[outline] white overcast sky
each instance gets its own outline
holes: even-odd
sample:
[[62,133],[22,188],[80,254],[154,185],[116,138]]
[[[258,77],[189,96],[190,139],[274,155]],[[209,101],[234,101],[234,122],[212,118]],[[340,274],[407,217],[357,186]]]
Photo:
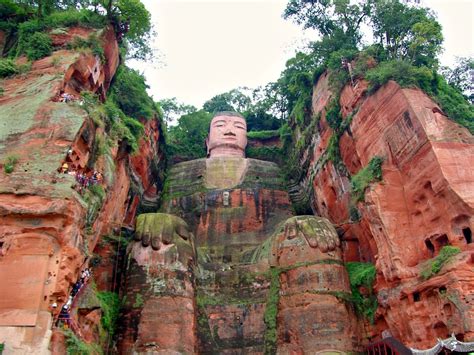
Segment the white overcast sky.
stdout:
[[[205,101],[216,95],[240,86],[253,88],[276,80],[284,68],[285,62],[294,55],[295,49],[301,48],[307,39],[316,39],[315,34],[301,29],[290,21],[284,20],[281,16],[288,0],[141,0],[151,13],[156,32],[156,37],[153,44],[159,58],[155,63],[129,63],[135,68],[143,72],[150,87],[149,93],[157,100],[175,97],[181,102],[200,108]],[[441,64],[446,65],[452,64],[455,56],[472,56],[474,52],[474,0],[424,0],[425,4],[436,12],[443,29],[445,50],[441,58]]]

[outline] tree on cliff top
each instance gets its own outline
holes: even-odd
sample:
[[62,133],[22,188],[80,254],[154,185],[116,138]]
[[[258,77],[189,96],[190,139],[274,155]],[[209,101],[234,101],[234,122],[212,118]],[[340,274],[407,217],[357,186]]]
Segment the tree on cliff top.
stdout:
[[121,44],[127,50],[127,57],[144,60],[153,56],[150,42],[153,32],[150,14],[140,0],[15,0],[0,0],[0,28],[7,28],[13,32],[17,31],[18,24],[25,21],[30,23],[22,27],[39,32],[49,28],[66,27],[79,24],[88,26],[92,23],[94,28],[99,24],[109,23],[113,24]]
[[321,41],[313,42],[314,54],[319,55],[323,62],[327,61],[331,53],[343,49],[361,49],[364,37],[360,27],[365,23],[372,31],[373,36],[386,52],[389,59],[400,59],[408,61],[417,66],[425,65],[431,68],[437,65],[437,56],[440,52],[443,39],[440,25],[428,9],[411,7],[404,4],[397,0],[390,1],[378,0],[366,0],[354,3],[349,0],[290,0],[283,15],[286,19],[290,19],[307,28],[312,28],[318,31],[322,37]]

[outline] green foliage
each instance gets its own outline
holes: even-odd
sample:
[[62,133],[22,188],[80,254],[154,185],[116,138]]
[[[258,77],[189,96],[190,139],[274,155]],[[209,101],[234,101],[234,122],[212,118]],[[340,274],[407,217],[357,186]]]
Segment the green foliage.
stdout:
[[276,354],[277,342],[277,319],[279,299],[280,286],[280,282],[279,278],[280,274],[280,269],[272,267],[270,270],[270,288],[268,292],[266,305],[264,317],[264,321],[266,326],[265,339],[265,355]]
[[68,48],[73,49],[85,49],[90,48],[93,54],[101,59],[103,63],[105,60],[105,56],[104,52],[103,45],[98,37],[96,33],[93,33],[86,39],[77,36],[73,38],[73,40],[69,45],[68,43]]
[[277,146],[263,146],[259,147],[246,147],[246,157],[256,159],[275,162],[275,163],[279,164],[283,162],[285,157],[281,148]]
[[69,329],[63,331],[66,338],[66,350],[68,355],[83,355],[98,354],[102,354],[102,350],[100,348],[97,344],[88,344],[81,340]]
[[[371,263],[349,262],[345,264],[349,275],[352,294],[352,301],[354,304],[358,314],[367,318],[373,323],[376,310],[378,305],[376,296],[373,293],[373,284],[375,280],[376,272],[375,266]],[[361,288],[365,289],[363,293],[361,293]]]
[[2,354],[5,347],[5,344],[4,343],[0,343],[0,355]]
[[178,125],[169,128],[168,137],[168,152],[170,157],[178,158],[180,160],[189,160],[206,157],[206,153],[205,140],[207,136],[212,115],[205,111],[201,110],[196,112],[181,116],[178,121]]
[[103,327],[108,333],[111,338],[114,335],[116,330],[121,304],[118,294],[113,292],[105,291],[97,292],[97,296],[100,302],[102,312],[101,323]]
[[440,51],[443,39],[440,25],[432,14],[427,9],[408,6],[396,0],[387,2],[383,1],[377,1],[373,2],[374,7],[371,17],[371,23],[375,39],[383,46],[388,55],[389,59],[405,60],[417,66],[427,66],[431,68],[435,67],[437,63],[437,56]]
[[425,67],[417,67],[411,64],[407,61],[397,59],[381,63],[376,67],[368,70],[365,76],[365,78],[370,82],[369,91],[373,92],[390,80],[393,80],[403,87],[412,87],[417,86],[424,89],[430,87],[433,79],[433,71]]
[[437,84],[435,91],[432,95],[446,114],[449,117],[458,123],[468,128],[472,135],[474,132],[474,107],[459,90],[448,84],[444,78],[436,74]]
[[362,21],[370,12],[370,2],[353,3],[346,0],[323,1],[303,0],[290,0],[284,12],[284,17],[289,18],[298,24],[302,24],[306,28],[312,28],[318,31],[321,36],[333,38],[344,38],[343,42],[347,43],[354,47],[360,42],[361,38],[360,28]]
[[10,59],[0,59],[0,78],[4,78],[18,73],[18,69],[16,64],[14,60]]
[[163,113],[163,117],[166,122],[172,122],[174,119],[186,114],[192,113],[197,111],[197,108],[191,105],[187,105],[177,101],[176,97],[172,97],[174,98],[160,100],[158,103]]
[[425,263],[422,270],[421,269],[420,275],[424,280],[428,279],[439,273],[443,267],[445,265],[456,255],[462,251],[457,247],[449,246],[445,246],[440,250],[439,255]]
[[474,133],[474,108],[460,90],[448,84],[444,78],[426,67],[417,67],[406,61],[396,60],[380,63],[377,67],[368,70],[365,77],[370,83],[369,91],[373,92],[389,80],[394,80],[403,87],[410,87],[417,86],[433,97],[448,116],[458,123],[468,128],[471,133]]
[[250,139],[254,139],[261,140],[273,138],[278,137],[280,137],[280,131],[278,130],[264,130],[260,131],[251,131],[247,132],[247,137]]
[[456,64],[454,68],[442,67],[442,74],[446,79],[449,85],[461,92],[465,95],[471,104],[474,104],[474,88],[472,84],[471,74],[474,69],[474,57],[457,57],[456,60]]
[[367,166],[363,168],[356,174],[351,178],[351,187],[352,197],[354,201],[363,201],[365,193],[366,188],[373,182],[382,180],[382,168],[383,158],[378,156],[374,156],[370,161]]
[[342,122],[342,118],[340,113],[341,109],[339,103],[339,97],[336,97],[331,100],[326,109],[326,120],[328,124],[333,130],[338,131],[340,126]]
[[68,27],[77,26],[81,26],[99,29],[104,27],[106,23],[105,18],[96,12],[86,9],[70,9],[63,11],[57,11],[52,13],[48,16],[44,18],[43,22],[46,27],[51,28]]
[[239,89],[234,89],[228,92],[214,96],[209,100],[204,103],[203,108],[206,112],[213,113],[227,111],[243,112],[249,109],[251,102],[250,98],[246,95]]
[[143,306],[144,304],[143,296],[139,293],[136,293],[135,297],[135,301],[133,305],[133,308],[139,308]]
[[135,70],[124,66],[120,66],[115,76],[113,84],[111,88],[110,99],[128,116],[138,119],[151,119],[158,110],[158,108],[147,92],[148,85],[146,84],[144,76]]
[[39,32],[35,32],[29,39],[27,43],[28,46],[25,51],[26,56],[30,60],[37,60],[47,56],[52,53],[52,41],[49,35]]
[[139,0],[108,0],[115,5],[109,14],[109,18],[114,17],[116,23],[128,21],[129,25],[129,30],[124,36],[125,43],[127,47],[127,57],[137,59],[146,60],[151,58],[153,54],[150,45],[153,34],[151,19],[151,15],[148,11],[143,3]]
[[104,190],[103,186],[96,184],[97,185],[93,185],[89,186],[89,189],[93,195],[97,196],[100,200],[100,201],[104,201],[106,194],[105,190]]
[[3,164],[4,166],[4,171],[6,174],[10,174],[11,173],[14,171],[14,168],[18,161],[18,157],[13,155],[9,155],[11,156],[7,156]]

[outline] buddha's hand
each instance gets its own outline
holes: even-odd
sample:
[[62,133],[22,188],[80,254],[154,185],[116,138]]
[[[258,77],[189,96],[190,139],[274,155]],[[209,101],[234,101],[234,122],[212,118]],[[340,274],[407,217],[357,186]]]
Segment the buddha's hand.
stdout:
[[192,237],[192,233],[189,230],[188,226],[185,221],[178,217],[169,214],[161,213],[149,213],[145,214],[142,214],[137,217],[136,227],[134,239],[142,242],[142,245],[146,247],[151,245],[154,250],[159,250],[163,245],[174,244],[180,245],[184,243],[189,244]]
[[333,250],[340,245],[340,241],[336,231],[332,224],[326,218],[311,216],[298,216],[290,219],[285,225],[285,234],[288,239],[292,239],[298,236],[300,237],[304,237],[309,245],[313,248],[318,248],[323,252],[325,252]]

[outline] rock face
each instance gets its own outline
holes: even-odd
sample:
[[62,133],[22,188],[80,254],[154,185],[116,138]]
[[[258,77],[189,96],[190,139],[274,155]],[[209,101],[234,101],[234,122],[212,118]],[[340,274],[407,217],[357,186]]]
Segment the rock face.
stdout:
[[[147,136],[139,144],[149,155],[134,163],[124,148],[119,145],[106,156],[97,155],[97,137],[104,135],[77,101],[67,103],[58,101],[61,91],[76,95],[83,90],[89,90],[104,96],[119,61],[118,47],[113,30],[109,29],[98,35],[103,42],[107,66],[92,54],[60,50],[47,57],[33,63],[31,71],[25,76],[6,79],[3,83],[4,94],[0,98],[0,160],[2,164],[0,175],[0,274],[0,343],[6,342],[6,351],[24,353],[48,351],[52,326],[62,304],[66,302],[71,286],[76,280],[88,253],[93,250],[101,237],[120,227],[125,217],[129,216],[130,223],[143,195],[155,206],[159,182],[157,165],[163,154],[159,150],[160,133],[158,120],[150,120],[146,125]],[[82,170],[92,167],[104,173],[104,196],[100,198],[87,193],[93,203],[86,203],[84,195],[78,194],[74,176],[58,173],[63,162],[68,162],[69,170]],[[97,324],[101,314],[83,314],[82,325]],[[10,160],[16,160],[12,172],[7,174],[5,165]],[[62,349],[62,344],[52,344],[51,349]],[[136,187],[131,195],[131,181]],[[59,334],[54,339],[64,339]],[[57,308],[50,307],[54,303],[58,304]]]
[[[326,123],[324,107],[332,95],[328,88],[327,76],[323,75],[315,88],[313,96],[313,112],[322,114],[321,121],[317,127],[308,156],[311,160],[308,177],[313,187],[313,210],[341,227],[345,261],[374,261],[377,269],[376,289],[379,303],[376,326],[368,329],[370,337],[379,338],[383,330],[388,330],[405,344],[417,348],[427,348],[435,345],[437,337],[445,338],[453,332],[461,339],[473,339],[472,306],[473,288],[472,248],[474,172],[471,168],[474,162],[474,140],[468,131],[448,119],[434,102],[418,89],[404,89],[391,81],[371,96],[366,95],[367,83],[357,80],[353,86],[346,86],[339,97],[343,117],[353,114],[351,123],[339,141],[340,156],[346,171],[332,161],[323,162],[332,131]],[[375,155],[383,158],[382,172],[383,182],[372,184],[365,194],[363,202],[356,202],[351,196],[350,175],[355,175],[361,168],[366,167]],[[438,255],[442,247],[447,245],[459,247],[461,252],[429,280],[424,281],[420,275],[428,260]]]
[[[181,163],[171,167],[165,187],[162,210],[165,214],[140,215],[136,226],[142,242],[137,242],[130,247],[125,289],[128,302],[120,345],[121,352],[160,350],[166,353],[235,354],[239,353],[258,354],[277,351],[282,354],[327,349],[351,350],[355,348],[356,323],[352,309],[334,295],[349,293],[347,274],[342,264],[337,233],[327,221],[310,216],[291,218],[289,200],[275,163],[232,157],[219,157]],[[160,253],[163,246],[173,249],[176,244],[152,241],[168,239],[173,227],[162,218],[177,218],[172,215],[177,215],[187,222],[190,235],[194,236],[195,251],[193,267],[153,257],[154,253]],[[331,327],[323,329],[314,322],[331,317],[331,313],[338,313]],[[136,303],[137,290],[145,290],[145,304]],[[180,264],[181,276],[170,272]],[[306,318],[312,322],[304,322],[299,319],[304,314]],[[142,220],[151,218],[155,220],[146,222],[144,228]]]

